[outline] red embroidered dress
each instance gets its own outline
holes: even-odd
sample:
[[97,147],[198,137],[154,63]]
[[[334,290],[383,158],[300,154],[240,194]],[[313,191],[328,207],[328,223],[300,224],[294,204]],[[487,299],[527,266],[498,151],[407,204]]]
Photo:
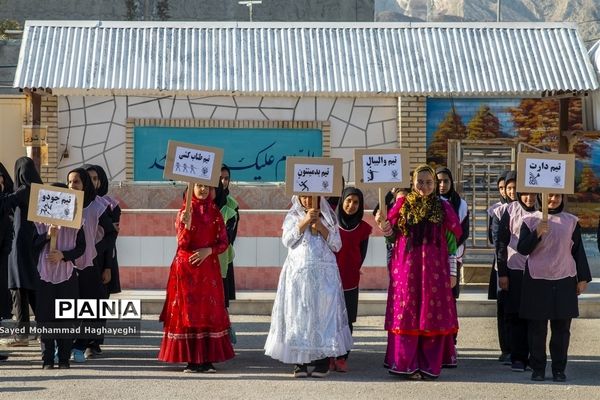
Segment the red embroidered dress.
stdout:
[[[197,199],[194,195],[191,210],[192,214],[191,229],[187,230],[181,219],[184,208],[179,211],[176,222],[178,248],[171,266],[167,287],[166,300],[160,318],[164,325],[164,332],[158,359],[163,361],[176,363],[183,362],[198,364],[220,362],[233,358],[234,354],[228,333],[230,323],[224,302],[223,287],[218,255],[227,249],[228,243],[225,227],[221,214],[210,198],[203,200]],[[188,260],[195,250],[209,246],[213,252],[201,264],[193,265]]]

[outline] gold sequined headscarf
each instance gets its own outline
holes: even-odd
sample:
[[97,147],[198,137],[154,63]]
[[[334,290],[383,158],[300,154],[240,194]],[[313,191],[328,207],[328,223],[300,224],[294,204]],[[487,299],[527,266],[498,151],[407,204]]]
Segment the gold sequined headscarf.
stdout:
[[404,203],[400,211],[400,217],[397,224],[398,228],[402,234],[406,236],[411,225],[416,225],[424,221],[428,221],[437,224],[441,223],[444,218],[444,213],[440,198],[437,194],[437,178],[434,170],[429,165],[421,165],[414,170],[413,175],[413,179],[417,179],[419,172],[426,172],[430,173],[434,181],[434,190],[429,196],[421,196],[416,189],[416,185],[413,184],[413,190],[407,195]]

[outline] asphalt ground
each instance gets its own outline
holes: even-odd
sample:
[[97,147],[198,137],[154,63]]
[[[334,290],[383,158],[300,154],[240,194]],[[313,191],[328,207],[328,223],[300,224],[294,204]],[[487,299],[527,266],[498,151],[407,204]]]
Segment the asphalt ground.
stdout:
[[497,361],[498,354],[494,318],[460,318],[459,349],[459,368],[443,370],[441,377],[435,381],[408,381],[388,374],[382,365],[386,342],[383,328],[383,317],[359,317],[354,330],[355,346],[350,356],[348,373],[333,372],[326,378],[296,379],[292,377],[292,366],[282,364],[264,355],[263,347],[271,319],[267,316],[233,315],[232,320],[237,333],[236,356],[232,361],[216,365],[217,374],[183,374],[183,364],[170,365],[157,361],[156,357],[163,329],[154,315],[146,315],[142,322],[142,334],[138,338],[107,338],[102,356],[80,364],[72,363],[69,370],[42,370],[38,342],[31,341],[29,347],[11,348],[0,348],[0,352],[10,355],[9,361],[0,363],[0,399],[189,399],[396,399],[600,399],[600,319],[578,319],[573,321],[570,353],[566,383],[553,383],[548,365],[546,381],[539,383],[530,381],[530,372],[516,373]]

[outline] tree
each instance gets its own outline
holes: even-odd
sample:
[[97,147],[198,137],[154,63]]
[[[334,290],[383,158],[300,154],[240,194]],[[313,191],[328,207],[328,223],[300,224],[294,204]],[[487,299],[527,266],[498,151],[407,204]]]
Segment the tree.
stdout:
[[582,167],[583,168],[581,172],[581,181],[577,187],[578,192],[588,192],[597,191],[598,187],[600,184],[600,180],[595,174],[592,168],[587,164]]
[[14,20],[4,20],[0,21],[0,40],[6,40],[9,38],[8,35],[6,35],[5,31],[10,30],[18,30],[22,29],[18,21]]
[[534,146],[545,147],[554,150],[558,150],[558,102],[554,100],[526,99],[522,99],[518,107],[509,108],[516,131],[516,135],[527,143]]
[[[540,147],[554,151],[558,151],[559,123],[559,101],[552,99],[548,100],[534,99],[522,99],[518,107],[509,108],[515,127],[517,136],[532,146]],[[568,130],[579,130],[583,129],[582,115],[582,104],[581,99],[575,99],[569,100],[568,121]],[[590,157],[591,153],[591,148],[587,142],[579,142],[574,145],[573,150],[578,159],[586,159]]]
[[170,17],[168,13],[169,11],[169,1],[167,0],[158,0],[157,4],[156,5],[156,16],[160,21],[164,21],[169,20]]
[[467,139],[472,140],[497,138],[501,136],[499,119],[492,113],[488,105],[482,104],[477,112],[473,117],[466,127]]
[[433,135],[433,139],[427,150],[427,162],[439,165],[445,165],[447,160],[448,144],[448,139],[464,139],[466,136],[466,128],[459,114],[457,114],[453,106],[452,110],[447,113],[445,119],[439,124],[437,129]]

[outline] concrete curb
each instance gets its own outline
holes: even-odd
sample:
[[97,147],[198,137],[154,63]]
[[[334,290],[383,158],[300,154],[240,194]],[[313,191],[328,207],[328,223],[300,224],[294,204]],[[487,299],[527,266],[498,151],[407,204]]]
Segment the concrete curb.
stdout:
[[[275,295],[275,291],[238,291],[236,300],[231,302],[229,310],[232,315],[270,315]],[[474,293],[463,293],[457,302],[457,309],[459,317],[496,317],[496,300],[487,300],[487,293],[478,291]],[[165,290],[126,290],[113,297],[124,299],[142,299],[142,314],[160,314],[165,300]],[[358,312],[358,316],[380,316],[385,314],[387,292],[381,291],[365,291],[360,292]],[[600,294],[593,293],[580,296],[579,309],[581,318],[600,318]]]

